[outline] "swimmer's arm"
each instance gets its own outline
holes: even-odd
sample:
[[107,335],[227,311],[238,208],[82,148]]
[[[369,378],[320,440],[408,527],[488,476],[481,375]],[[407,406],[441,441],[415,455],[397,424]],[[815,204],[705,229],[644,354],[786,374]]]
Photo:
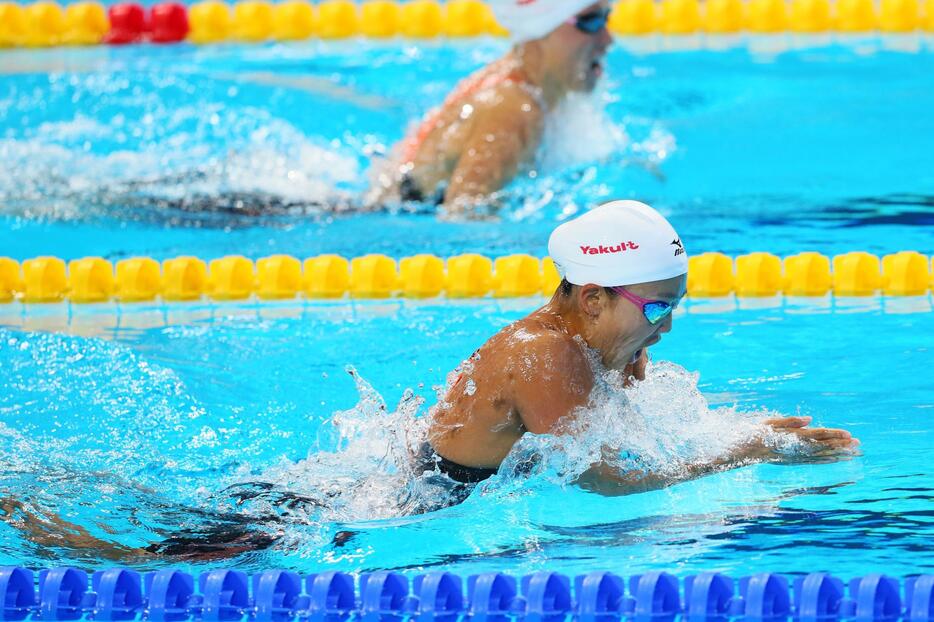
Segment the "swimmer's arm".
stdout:
[[[623,472],[606,462],[595,464],[576,481],[581,487],[605,495],[621,495],[654,490],[713,473],[761,462],[793,462],[800,459],[800,455],[787,455],[780,452],[761,436],[737,447],[729,454],[704,463],[688,465],[681,473],[666,476],[650,472],[636,471]],[[811,457],[836,457],[853,453],[860,442],[845,430],[829,428],[808,428],[811,417],[781,417],[764,420],[764,425],[775,431],[792,435],[808,443]]]
[[663,475],[649,471],[632,470],[622,471],[607,461],[594,464],[574,482],[586,490],[608,496],[617,496],[651,491],[660,489],[709,474],[763,461],[770,452],[765,452],[758,446],[751,445],[738,450],[733,454],[710,462],[690,465],[677,475]]
[[[515,176],[533,141],[537,141],[542,117],[527,95],[507,95],[503,102],[479,107],[473,112],[476,116],[446,190],[444,206],[448,213],[457,214],[483,202],[490,194],[502,188]],[[529,110],[522,110],[525,105]]]

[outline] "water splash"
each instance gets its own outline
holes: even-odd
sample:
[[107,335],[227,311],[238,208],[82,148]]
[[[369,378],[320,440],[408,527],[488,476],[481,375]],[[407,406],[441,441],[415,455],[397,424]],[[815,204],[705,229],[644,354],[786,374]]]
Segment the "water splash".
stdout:
[[[47,95],[48,102],[38,102],[26,87],[0,103],[11,113],[21,113],[25,124],[0,134],[0,157],[16,175],[0,175],[0,213],[31,220],[74,221],[102,218],[197,226],[255,224],[257,219],[296,216],[324,217],[360,207],[367,184],[364,172],[376,147],[386,136],[349,131],[335,139],[303,130],[263,107],[233,105],[241,87],[222,88],[223,81],[200,84],[192,76],[171,72],[166,76],[145,66],[137,76],[118,73],[65,74],[31,82],[34,92]],[[594,194],[608,191],[599,180],[597,168],[609,165],[649,169],[654,173],[674,147],[674,138],[654,121],[634,118],[617,125],[604,110],[611,98],[604,92],[591,96],[571,95],[549,116],[535,176],[508,187],[497,199],[505,217],[516,220],[546,216],[563,218],[593,202]],[[350,108],[344,121],[353,124],[354,115],[375,115],[373,111]],[[186,105],[170,106],[172,98],[182,98]],[[95,103],[77,108],[74,103],[84,99]]]
[[[238,490],[254,488],[258,481],[266,488],[263,494],[253,496],[245,511],[262,513],[283,512],[290,522],[313,524],[383,519],[411,514],[416,500],[408,499],[407,489],[419,476],[413,459],[427,433],[427,419],[418,415],[424,401],[410,390],[406,391],[395,408],[390,411],[381,395],[352,368],[347,367],[356,384],[359,400],[353,408],[337,412],[322,425],[316,445],[310,449],[306,458],[297,462],[284,460],[274,467],[264,470],[257,476],[244,469],[228,490],[236,494]],[[282,495],[311,501],[284,508],[280,503]]]
[[[532,490],[573,484],[596,463],[603,462],[622,472],[651,473],[671,478],[672,482],[684,477],[693,465],[708,464],[732,454],[737,448],[754,439],[763,439],[771,446],[794,450],[796,443],[790,436],[771,432],[762,420],[779,414],[767,411],[742,412],[733,407],[711,408],[698,387],[698,375],[670,362],[652,365],[645,381],[626,388],[619,372],[601,369],[590,405],[579,412],[564,435],[525,435],[511,451],[498,475],[481,486],[483,495],[512,495],[519,489]],[[437,486],[430,474],[421,473],[413,461],[427,434],[431,415],[421,416],[422,399],[407,391],[393,411],[374,388],[351,369],[360,399],[354,408],[335,413],[327,425],[325,434],[304,460],[297,463],[285,462],[260,474],[259,480],[270,483],[273,498],[285,491],[308,498],[316,497],[312,510],[289,516],[289,521],[308,524],[359,522],[397,518],[449,503],[448,490]],[[248,511],[275,512],[272,505],[256,505]],[[453,373],[438,394],[442,396],[458,376]],[[324,452],[321,445],[335,447]]]
[[236,110],[209,106],[203,108],[189,107],[133,118],[118,113],[106,123],[78,114],[69,121],[46,122],[18,137],[0,138],[0,157],[17,175],[0,175],[0,204],[6,214],[32,219],[69,221],[111,216],[126,220],[166,220],[175,213],[224,212],[230,215],[261,215],[304,214],[340,209],[349,205],[360,188],[360,161],[350,148],[338,142],[306,136],[294,126],[259,109]]
[[515,221],[546,217],[561,220],[571,218],[590,205],[614,197],[612,188],[602,181],[602,176],[617,174],[620,169],[625,169],[638,178],[645,178],[657,184],[666,180],[661,167],[677,148],[675,136],[658,121],[629,116],[620,123],[615,123],[606,110],[611,98],[603,91],[592,94],[570,93],[547,117],[535,168],[502,195],[505,217]]
[[[416,514],[450,505],[453,489],[415,459],[431,423],[422,399],[408,390],[394,407],[350,367],[358,395],[358,403],[320,423],[309,413],[309,424],[319,426],[318,437],[303,460],[251,466],[236,449],[239,441],[214,423],[206,426],[203,410],[173,372],[149,362],[122,344],[43,334],[23,334],[0,332],[6,401],[1,400],[0,451],[6,475],[0,479],[0,498],[14,493],[32,515],[49,518],[57,514],[89,531],[110,549],[68,548],[64,540],[52,555],[98,563],[109,555],[135,555],[155,545],[167,556],[175,549],[190,551],[213,538],[228,537],[233,546],[269,547],[307,557],[331,552],[344,524],[351,530],[374,520],[382,525],[434,519]],[[481,487],[480,494],[453,512],[470,512],[474,503],[520,503],[551,498],[555,486],[569,486],[612,446],[620,469],[651,470],[675,475],[686,465],[715,458],[764,431],[761,421],[769,412],[743,413],[731,408],[711,409],[697,387],[697,376],[671,363],[654,364],[646,381],[627,389],[616,372],[602,372],[590,407],[579,413],[575,435],[525,435],[498,474]],[[20,555],[29,547],[17,530],[0,525],[0,555]],[[55,523],[46,519],[52,539]],[[159,563],[148,557],[140,563]]]
[[698,375],[668,361],[649,365],[645,380],[626,388],[623,376],[617,371],[601,369],[596,361],[591,361],[597,370],[595,387],[588,406],[579,410],[562,435],[525,435],[514,448],[500,472],[516,475],[524,472],[563,486],[575,482],[595,464],[605,464],[618,473],[653,474],[673,483],[689,477],[695,467],[713,464],[720,460],[729,458],[746,443],[759,440],[769,446],[792,452],[800,446],[791,436],[771,431],[762,421],[782,414],[765,410],[744,412],[732,407],[712,408],[698,387]]
[[630,149],[632,141],[624,126],[615,124],[606,113],[604,102],[596,95],[571,93],[546,117],[542,145],[539,152],[539,172],[546,174],[554,174],[574,167],[599,161]]

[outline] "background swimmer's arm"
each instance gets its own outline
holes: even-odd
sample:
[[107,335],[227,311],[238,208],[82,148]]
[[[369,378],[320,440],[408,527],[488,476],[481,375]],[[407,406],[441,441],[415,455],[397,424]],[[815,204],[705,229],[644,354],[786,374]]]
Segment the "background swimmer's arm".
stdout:
[[[606,462],[595,464],[576,481],[581,487],[607,496],[622,495],[658,489],[709,474],[760,462],[795,462],[801,459],[800,455],[789,455],[781,453],[765,438],[759,437],[735,448],[730,454],[705,463],[687,465],[682,472],[674,475],[664,475],[652,472],[634,471],[623,472]],[[844,430],[828,428],[808,428],[811,417],[781,417],[764,420],[764,425],[776,432],[787,433],[807,442],[810,456],[820,458],[838,458],[842,455],[851,455],[860,442]]]
[[513,354],[519,363],[513,374],[513,404],[521,419],[526,430],[536,434],[556,433],[557,423],[564,423],[579,408],[587,404],[593,387],[593,373],[580,345],[564,336],[546,334],[524,344]]
[[528,94],[516,86],[501,93],[494,101],[477,104],[470,133],[464,145],[445,194],[444,206],[450,213],[459,213],[473,205],[484,202],[488,195],[502,188],[514,177],[533,143],[537,143],[541,122],[541,114],[538,107]]

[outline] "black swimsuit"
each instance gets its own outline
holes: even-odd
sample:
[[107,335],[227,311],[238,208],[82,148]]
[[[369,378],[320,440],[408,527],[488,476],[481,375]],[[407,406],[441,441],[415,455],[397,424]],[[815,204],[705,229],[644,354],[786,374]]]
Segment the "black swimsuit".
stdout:
[[399,191],[401,200],[405,202],[430,203],[436,206],[443,204],[445,199],[445,187],[439,186],[432,197],[426,198],[425,192],[420,188],[413,178],[410,173],[404,173],[399,183]]
[[437,453],[429,442],[425,441],[420,448],[417,459],[418,467],[422,473],[436,471],[460,484],[477,484],[497,474],[498,468],[475,467],[465,466],[447,459]]

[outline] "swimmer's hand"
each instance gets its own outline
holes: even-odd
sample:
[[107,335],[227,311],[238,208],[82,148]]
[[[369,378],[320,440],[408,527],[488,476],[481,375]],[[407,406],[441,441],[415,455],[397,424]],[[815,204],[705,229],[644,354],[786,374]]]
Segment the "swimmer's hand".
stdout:
[[633,382],[645,380],[646,368],[649,360],[647,352],[647,349],[643,348],[638,351],[634,361],[626,365],[623,371],[623,375],[625,379],[625,386],[632,386]]
[[829,453],[841,453],[852,452],[860,445],[860,441],[853,437],[847,430],[828,428],[809,428],[812,417],[783,417],[767,419],[763,423],[773,431],[792,435],[798,439],[807,443],[810,449],[815,453],[822,455]]

